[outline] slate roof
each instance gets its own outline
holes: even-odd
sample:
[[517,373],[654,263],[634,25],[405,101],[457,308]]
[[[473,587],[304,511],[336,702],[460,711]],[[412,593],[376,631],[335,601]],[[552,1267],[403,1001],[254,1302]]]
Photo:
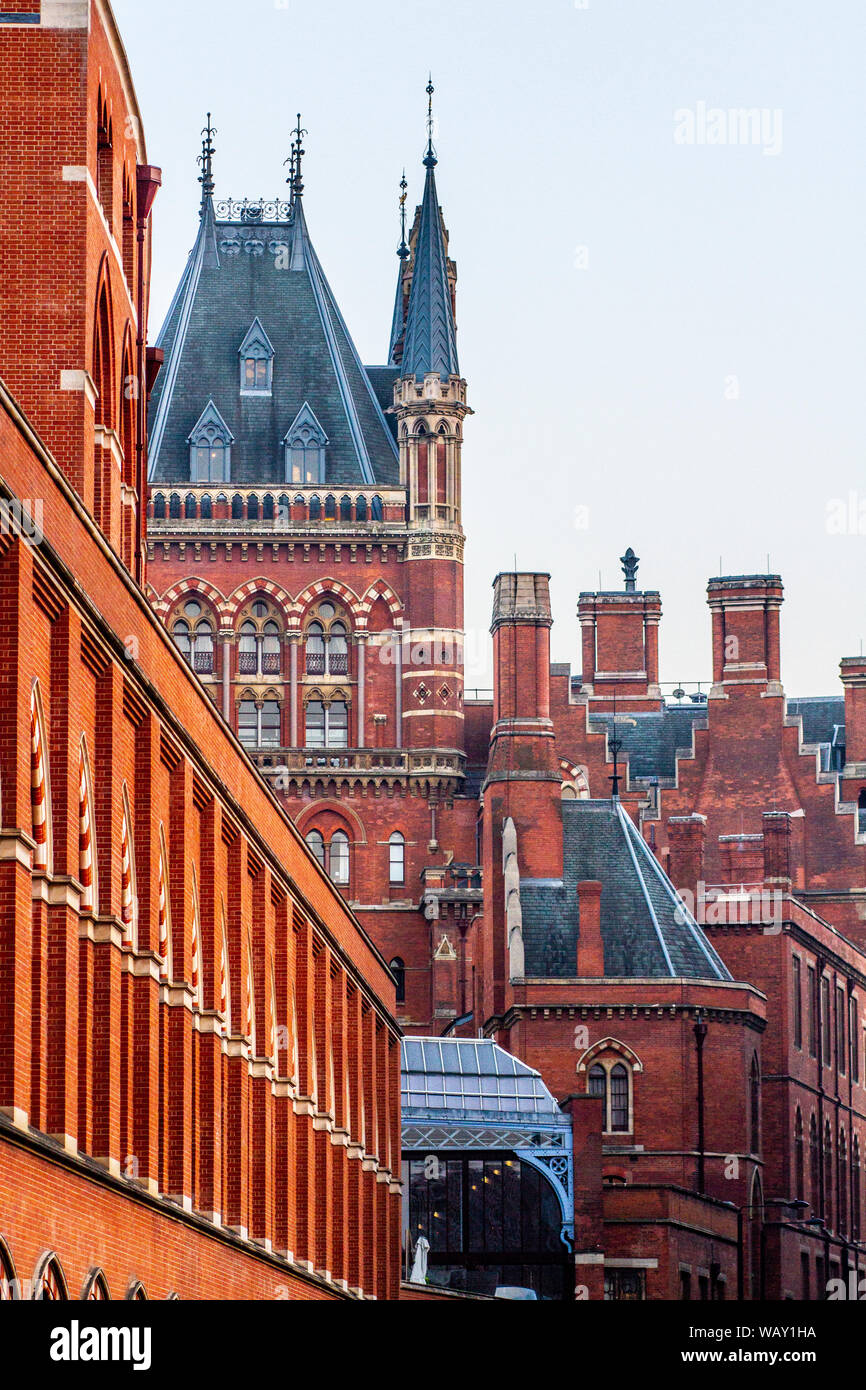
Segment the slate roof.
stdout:
[[728,980],[732,977],[695,919],[682,907],[667,876],[620,803],[610,800],[562,802],[564,880],[520,880],[526,977],[574,977],[579,928],[578,881],[593,880],[602,882],[601,922],[606,978],[686,978]]
[[[188,481],[190,474],[188,436],[211,397],[232,431],[231,482],[240,484],[283,483],[285,475],[283,443],[288,428],[307,401],[329,439],[325,462],[325,486],[399,484],[399,463],[393,428],[386,420],[382,406],[392,403],[380,370],[375,388],[364,369],[309,238],[301,198],[296,199],[292,222],[245,223],[214,221],[212,200],[207,200],[194,247],[157,344],[166,354],[150,403],[150,479],[164,483]],[[257,316],[274,348],[273,389],[270,396],[241,396],[239,348]]]
[[[834,746],[840,742],[839,731],[844,730],[845,720],[845,704],[843,695],[832,697],[808,697],[787,699],[787,715],[802,718],[803,742],[807,744],[830,744]],[[844,734],[840,741],[844,743]]]
[[[420,380],[427,373],[438,372],[443,379],[459,373],[455,326],[447,272],[447,252],[434,174],[435,157],[430,152],[424,160],[427,169],[424,194],[415,251],[412,281],[407,310],[404,343],[400,371],[402,376],[415,375]],[[394,343],[394,331],[392,327],[392,351]]]
[[[676,774],[676,752],[680,749],[690,752],[692,745],[692,730],[696,722],[707,720],[707,704],[691,702],[687,704],[667,704],[659,711],[640,713],[619,714],[616,719],[617,733],[629,758],[630,777],[648,777],[673,778]],[[611,737],[615,717],[611,714],[591,716],[590,727],[601,730],[606,723]]]

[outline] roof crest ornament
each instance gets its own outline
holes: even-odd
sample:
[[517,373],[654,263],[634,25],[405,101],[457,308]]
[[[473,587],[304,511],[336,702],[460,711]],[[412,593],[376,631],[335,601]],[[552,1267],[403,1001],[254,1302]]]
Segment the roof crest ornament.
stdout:
[[626,592],[636,592],[636,576],[639,563],[639,557],[637,557],[633,549],[629,546],[620,561],[623,571]]
[[406,239],[407,215],[406,205],[408,184],[406,178],[405,168],[399,185],[401,192],[399,201],[401,224],[401,242],[397,253],[401,261],[408,259],[410,254]]
[[301,126],[301,114],[297,113],[297,125],[293,133],[290,160],[290,176],[288,181],[290,185],[292,203],[303,196],[302,159],[306,152],[303,146],[303,137],[309,132]]
[[428,95],[428,108],[427,125],[428,141],[427,148],[423,163],[428,168],[434,168],[438,162],[433,143],[433,138],[435,123],[432,101],[435,90],[431,72],[426,90]]

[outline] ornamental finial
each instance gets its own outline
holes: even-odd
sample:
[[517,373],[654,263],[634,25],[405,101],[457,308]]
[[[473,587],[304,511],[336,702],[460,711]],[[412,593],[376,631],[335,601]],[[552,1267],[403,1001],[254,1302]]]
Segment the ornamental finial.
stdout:
[[213,158],[215,151],[214,140],[217,130],[211,126],[211,113],[207,113],[207,126],[202,130],[202,154],[198,157],[197,162],[202,171],[198,181],[202,184],[202,212],[204,210],[207,200],[213,196],[214,189],[213,168]]
[[408,184],[406,178],[405,168],[399,186],[401,191],[399,201],[401,225],[401,241],[397,253],[401,261],[408,259],[410,253],[406,240],[407,213],[406,209]]
[[425,167],[432,168],[438,163],[433,144],[433,137],[435,124],[432,101],[435,90],[431,73],[429,77],[428,84],[426,89],[428,97],[428,112],[427,121],[428,143],[424,161]]
[[626,551],[625,555],[620,559],[625,579],[625,586],[626,592],[636,592],[636,575],[639,563],[639,558],[630,546]]
[[293,133],[290,161],[291,167],[289,182],[291,189],[291,202],[301,198],[303,193],[302,166],[302,160],[305,153],[302,142],[304,136],[309,132],[301,126],[301,116],[298,112],[297,119],[297,126]]

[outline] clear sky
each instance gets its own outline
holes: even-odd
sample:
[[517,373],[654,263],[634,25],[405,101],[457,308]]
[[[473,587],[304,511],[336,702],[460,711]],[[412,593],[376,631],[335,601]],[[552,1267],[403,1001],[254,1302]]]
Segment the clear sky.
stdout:
[[[364,361],[385,361],[397,268],[397,184],[405,163],[413,203],[421,196],[427,69],[436,81],[438,184],[457,264],[459,355],[476,415],[467,424],[464,454],[468,684],[489,685],[488,636],[493,576],[512,565],[552,572],[554,659],[580,666],[576,601],[580,589],[621,586],[618,558],[630,544],[642,558],[638,584],[662,593],[661,680],[706,680],[711,668],[706,580],[719,573],[779,572],[786,583],[782,674],[790,695],[839,692],[838,661],[866,641],[866,564],[864,182],[866,7],[861,0],[412,0],[113,0],[141,103],[150,160],[163,168],[164,184],[156,205],[154,339],[195,234],[199,191],[195,161],[206,111],[215,114],[217,196],[282,196],[294,114],[302,110],[306,137],[305,207],[315,245]],[[743,107],[761,113],[754,124],[727,115]]]

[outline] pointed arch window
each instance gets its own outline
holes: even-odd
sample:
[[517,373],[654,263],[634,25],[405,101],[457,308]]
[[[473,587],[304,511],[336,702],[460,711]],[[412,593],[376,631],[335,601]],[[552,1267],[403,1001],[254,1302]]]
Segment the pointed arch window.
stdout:
[[174,643],[192,669],[199,675],[213,675],[214,665],[214,628],[209,616],[205,613],[202,605],[197,599],[189,599],[184,605],[179,616],[173,624],[171,629]]
[[14,1301],[18,1295],[17,1280],[11,1255],[4,1242],[0,1238],[0,1301]]
[[326,600],[318,605],[306,630],[305,638],[306,652],[306,671],[308,675],[322,676],[343,679],[348,675],[349,665],[348,624],[333,602]]
[[121,795],[122,801],[121,836],[121,920],[124,946],[135,949],[137,934],[137,902],[132,821],[126,784],[124,784]]
[[247,396],[268,396],[272,394],[274,350],[260,319],[256,316],[239,349],[240,367],[240,386],[241,394]]
[[234,441],[234,436],[211,398],[188,438],[190,449],[190,477],[192,482],[211,483],[229,481],[231,476],[231,446]]
[[160,977],[164,982],[173,978],[173,966],[171,940],[170,907],[168,895],[168,870],[164,828],[160,824],[159,835],[158,889],[158,950],[160,958]]
[[587,1087],[589,1095],[602,1098],[603,1129],[605,1133],[626,1133],[632,1131],[632,1090],[633,1084],[631,1068],[614,1056],[601,1058],[589,1067]]
[[286,481],[301,486],[316,486],[323,482],[325,477],[325,453],[328,443],[327,437],[309,404],[305,402],[284,438]]
[[201,932],[197,883],[194,868],[193,870],[193,895],[190,944],[191,972],[191,982],[194,1006],[200,1009],[203,1005],[202,997]]
[[240,701],[238,708],[238,736],[241,743],[248,748],[272,748],[281,746],[282,712],[280,702],[275,699],[256,700],[249,697]]
[[31,698],[31,811],[32,833],[35,844],[33,852],[33,870],[45,872],[50,868],[51,855],[50,791],[48,773],[45,723],[38,683],[34,683]]
[[52,1301],[68,1301],[68,1291],[66,1281],[60,1264],[56,1256],[52,1254],[43,1258],[38,1267],[34,1283],[33,1300]]
[[83,913],[94,912],[96,903],[96,857],[94,853],[93,834],[93,806],[92,785],[85,741],[82,739],[79,749],[79,879],[82,887],[81,908]]
[[311,830],[306,837],[306,844],[314,856],[323,868],[325,868],[325,845],[324,838],[321,832],[317,830]]
[[257,599],[251,606],[240,628],[239,655],[239,674],[261,678],[262,676],[280,676],[282,660],[282,628],[270,606],[262,599]]
[[84,1301],[110,1301],[110,1294],[105,1276],[100,1269],[94,1269],[88,1277],[83,1295]]
[[802,1114],[798,1106],[795,1117],[795,1194],[798,1200],[804,1200],[805,1179],[804,1132]]
[[405,964],[402,958],[396,957],[390,961],[390,969],[395,979],[396,985],[396,1003],[405,1003]]

